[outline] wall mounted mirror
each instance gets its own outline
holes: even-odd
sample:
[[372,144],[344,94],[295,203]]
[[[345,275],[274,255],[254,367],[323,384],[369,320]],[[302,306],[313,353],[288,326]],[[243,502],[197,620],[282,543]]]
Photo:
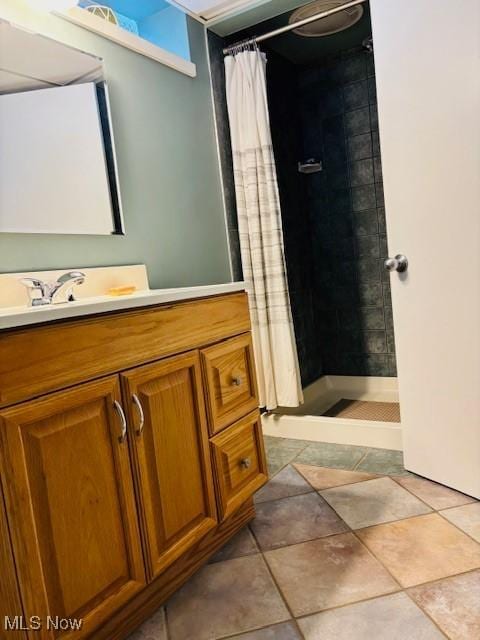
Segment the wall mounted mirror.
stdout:
[[26,31],[0,19],[0,232],[20,233],[73,234],[109,235],[123,233],[121,205],[107,87],[104,77],[102,60],[46,37]]

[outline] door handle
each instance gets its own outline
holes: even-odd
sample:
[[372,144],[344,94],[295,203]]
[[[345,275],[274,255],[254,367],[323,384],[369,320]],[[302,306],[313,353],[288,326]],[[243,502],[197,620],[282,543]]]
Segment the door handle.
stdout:
[[139,425],[137,429],[137,436],[141,436],[143,432],[145,422],[145,418],[143,408],[139,399],[137,395],[133,393],[132,398],[132,400],[137,409],[139,416]]
[[396,271],[400,273],[407,271],[408,267],[408,259],[403,254],[399,254],[392,258],[387,258],[384,262],[384,267],[387,271],[391,272]]
[[122,406],[116,399],[113,404],[114,408],[119,416],[121,425],[121,434],[119,437],[119,442],[122,443],[126,440],[127,432],[127,423],[125,415]]

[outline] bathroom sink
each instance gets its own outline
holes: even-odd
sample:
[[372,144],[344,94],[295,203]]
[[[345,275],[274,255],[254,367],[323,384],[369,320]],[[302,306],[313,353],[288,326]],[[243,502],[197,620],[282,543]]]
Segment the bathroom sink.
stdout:
[[75,301],[52,305],[33,307],[20,306],[0,308],[0,330],[68,318],[78,317],[118,310],[131,309],[177,301],[192,299],[235,292],[244,290],[244,282],[234,282],[224,284],[165,289],[138,291],[134,293],[122,296],[112,296],[106,295],[80,299]]
[[[78,299],[74,301],[38,306],[28,306],[28,300],[19,279],[26,275],[33,275],[44,278],[47,272],[31,274],[0,274],[0,330],[100,313],[137,308],[240,291],[244,290],[244,282],[239,282],[176,288],[150,289],[144,265],[136,265],[132,267],[121,267],[82,269],[86,274],[85,285],[78,286],[75,291]],[[127,295],[116,296],[110,295],[93,295],[101,291],[106,291],[112,286],[126,285],[136,285],[136,291]]]

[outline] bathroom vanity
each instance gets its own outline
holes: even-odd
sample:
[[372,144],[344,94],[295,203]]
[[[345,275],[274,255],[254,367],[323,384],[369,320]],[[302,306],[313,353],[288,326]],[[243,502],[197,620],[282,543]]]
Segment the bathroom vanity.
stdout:
[[[0,467],[1,471],[0,532],[0,616],[22,616],[25,627],[38,615],[42,628],[3,632],[5,637],[113,640],[127,636],[254,516],[252,494],[266,482],[267,475],[256,388],[247,297],[241,286],[230,288],[228,293],[194,293],[166,292],[160,304],[153,295],[139,303],[135,297],[117,302],[120,308],[106,312],[81,315],[82,304],[62,305],[64,312],[80,316],[59,318],[60,310],[52,310],[53,321],[45,322],[49,310],[28,310],[38,317],[0,330]],[[81,629],[59,631],[47,627],[48,616],[83,621]]]

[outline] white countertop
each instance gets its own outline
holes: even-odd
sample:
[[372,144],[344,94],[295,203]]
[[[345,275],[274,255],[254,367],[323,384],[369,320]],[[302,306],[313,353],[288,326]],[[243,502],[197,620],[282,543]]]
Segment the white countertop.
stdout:
[[155,305],[237,292],[246,290],[244,282],[235,282],[223,284],[165,289],[138,291],[132,294],[124,296],[112,296],[108,295],[86,298],[72,302],[34,307],[21,306],[0,308],[0,330],[13,328],[71,318],[76,318],[100,313],[139,308]]

